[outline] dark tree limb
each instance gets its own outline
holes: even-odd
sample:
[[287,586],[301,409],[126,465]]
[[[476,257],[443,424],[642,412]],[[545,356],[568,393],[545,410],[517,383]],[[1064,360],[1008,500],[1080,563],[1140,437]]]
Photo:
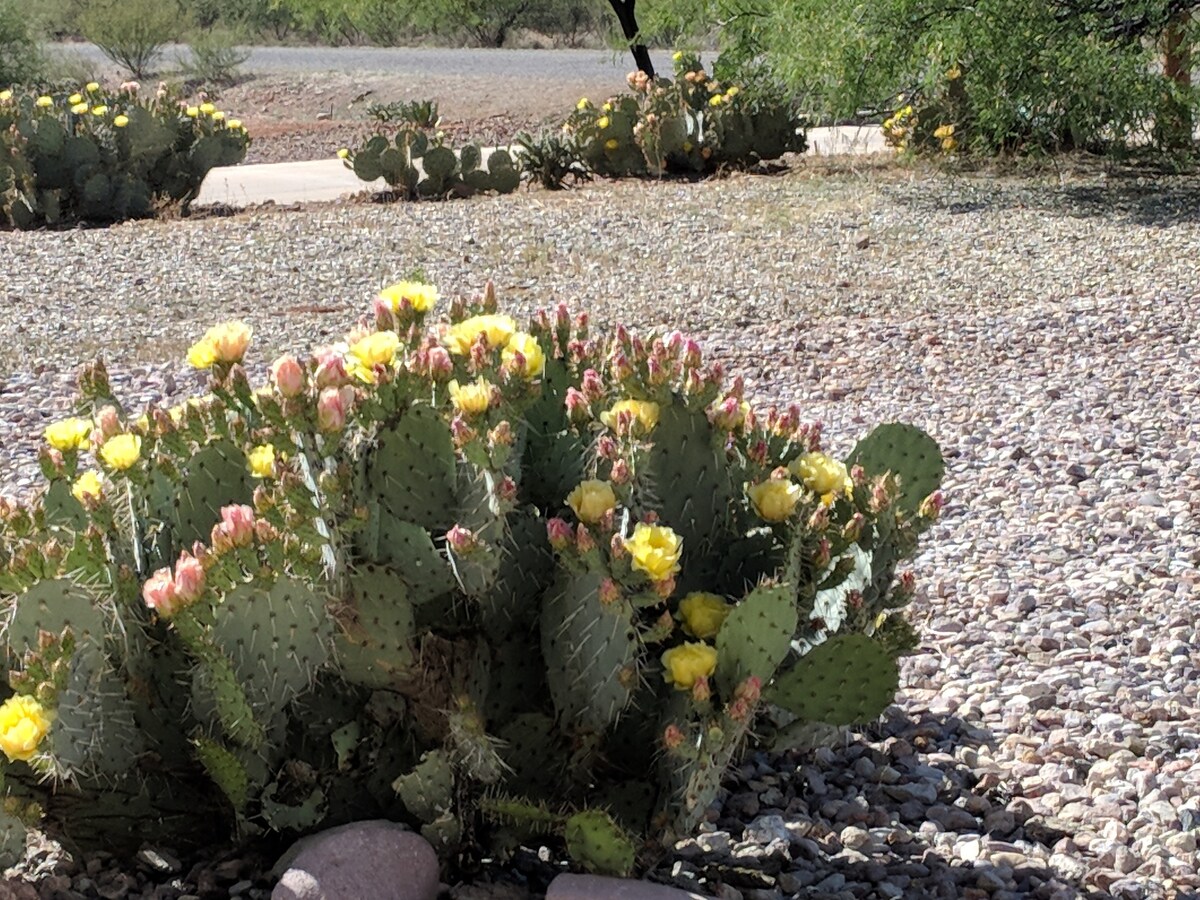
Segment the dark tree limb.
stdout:
[[655,71],[647,46],[640,41],[638,27],[635,15],[636,0],[609,0],[621,26],[624,37],[629,43],[630,49],[638,69],[651,77],[655,77]]

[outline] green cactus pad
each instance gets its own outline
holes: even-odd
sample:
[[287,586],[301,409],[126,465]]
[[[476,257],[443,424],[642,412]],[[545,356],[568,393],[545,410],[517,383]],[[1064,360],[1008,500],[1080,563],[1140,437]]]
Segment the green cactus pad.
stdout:
[[565,823],[564,836],[570,857],[589,871],[603,875],[626,876],[632,872],[636,858],[636,848],[630,835],[616,823],[608,813],[600,810],[584,810],[571,816]]
[[458,817],[452,812],[446,812],[433,821],[422,825],[420,831],[421,835],[428,843],[432,845],[440,857],[445,857],[457,849],[462,839],[462,824]]
[[406,412],[395,426],[380,434],[378,444],[370,454],[367,465],[367,491],[378,495],[386,511],[396,518],[431,529],[445,529],[454,524],[453,515],[456,504],[457,473],[455,453],[449,428],[436,411],[426,405],[416,405]]
[[536,613],[538,600],[553,571],[554,561],[547,537],[545,522],[535,510],[516,510],[507,517],[508,533],[499,546],[500,560],[494,581],[490,587],[476,598],[483,629],[493,641],[500,640],[515,630],[526,627]]
[[523,498],[543,509],[555,509],[561,506],[570,491],[586,477],[584,467],[587,457],[584,440],[570,426],[566,413],[565,399],[571,376],[564,362],[556,359],[547,359],[540,397],[526,410],[524,423],[525,445],[523,456],[524,471],[537,473],[539,477],[523,479],[520,488]]
[[81,504],[72,494],[70,482],[65,479],[60,479],[51,483],[42,497],[42,506],[48,523],[76,530],[82,530],[87,525],[87,516]]
[[847,460],[847,466],[861,465],[870,477],[892,472],[899,477],[901,492],[898,502],[899,507],[912,515],[916,513],[921,502],[941,485],[945,470],[943,458],[937,443],[921,429],[908,424],[891,423],[876,427],[869,435],[858,443]]
[[541,619],[541,644],[551,696],[563,722],[602,732],[615,721],[627,706],[638,679],[639,642],[633,623],[633,611],[624,599],[606,606],[600,601],[599,592],[602,576],[593,573],[577,576],[561,573],[544,600]]
[[280,792],[279,782],[272,782],[263,792],[261,799],[261,816],[276,831],[306,831],[321,823],[327,814],[327,798],[325,792],[319,787],[314,786],[300,803],[286,803],[276,799]]
[[191,457],[184,473],[175,504],[175,546],[190,547],[196,541],[209,542],[213,525],[220,521],[220,509],[226,505],[251,504],[253,492],[245,454],[230,442],[219,442],[205,447]]
[[445,558],[436,548],[427,530],[419,525],[402,521],[385,512],[378,515],[379,537],[377,560],[388,565],[406,585],[408,600],[416,606],[445,596],[455,590],[454,575]]
[[24,854],[26,839],[26,828],[23,822],[19,819],[5,811],[0,810],[0,866],[7,868],[17,865],[21,860]]
[[197,758],[209,776],[220,789],[237,812],[244,810],[249,796],[249,782],[247,773],[245,768],[236,756],[220,744],[204,736],[199,736],[193,742]]
[[80,586],[68,579],[53,579],[36,583],[13,601],[11,617],[6,627],[6,637],[10,653],[20,656],[28,649],[36,649],[38,645],[38,632],[45,631],[58,635],[69,626],[79,644],[90,642],[96,647],[102,647],[109,633],[105,617],[96,601]]
[[365,566],[351,578],[351,601],[347,610],[340,617],[342,631],[337,640],[337,654],[341,672],[350,682],[377,689],[394,685],[413,663],[414,617],[404,581],[383,567]]
[[213,642],[233,664],[234,671],[257,717],[265,722],[310,686],[317,672],[328,661],[333,633],[332,623],[325,611],[325,603],[306,585],[293,579],[280,579],[268,588],[246,584],[227,594],[215,609],[211,635]]
[[497,726],[497,736],[502,742],[500,753],[509,770],[504,780],[505,788],[524,796],[552,796],[561,789],[564,776],[563,766],[569,758],[569,749],[563,736],[556,727],[553,719],[540,713],[520,714]]
[[137,724],[134,709],[121,679],[94,645],[88,642],[75,652],[65,689],[59,694],[56,718],[51,731],[49,749],[57,767],[65,778],[88,777],[110,783],[134,768],[137,758],[145,749],[143,734]]
[[834,636],[811,651],[780,677],[764,698],[803,720],[838,725],[850,725],[869,721],[879,716],[894,700],[899,682],[898,670],[894,660],[880,643],[863,634],[842,634]]
[[426,173],[431,177],[446,180],[450,179],[458,165],[458,160],[453,150],[443,146],[429,148],[422,158],[422,165]]
[[394,781],[393,786],[407,810],[423,822],[432,823],[442,815],[452,810],[454,803],[454,773],[447,752],[435,750],[424,753],[417,766]]
[[739,603],[724,621],[717,635],[718,662],[716,676],[723,698],[730,698],[738,684],[748,677],[757,675],[764,685],[768,684],[787,655],[797,624],[797,612],[792,593],[787,587],[758,587]]

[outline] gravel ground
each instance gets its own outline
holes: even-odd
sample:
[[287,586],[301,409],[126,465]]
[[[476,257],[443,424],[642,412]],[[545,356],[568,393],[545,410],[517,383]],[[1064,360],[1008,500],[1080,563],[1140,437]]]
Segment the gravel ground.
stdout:
[[[1200,180],[1179,178],[1150,181],[1083,176],[1057,181],[959,177],[857,162],[842,169],[801,166],[783,177],[741,176],[707,184],[602,184],[559,195],[537,193],[436,205],[338,205],[66,232],[5,234],[0,279],[7,314],[0,326],[0,486],[21,493],[36,482],[35,439],[42,426],[67,411],[73,367],[101,350],[128,401],[176,400],[200,381],[177,362],[188,342],[214,321],[238,315],[255,325],[257,358],[338,337],[377,287],[418,266],[446,290],[477,290],[490,274],[509,308],[525,311],[562,299],[607,321],[686,327],[745,380],[761,403],[799,401],[841,453],[876,422],[906,420],[930,430],[947,452],[949,505],[914,566],[923,589],[913,609],[925,642],[904,664],[900,699],[878,727],[816,755],[753,758],[739,773],[700,836],[680,846],[656,874],[726,897],[1179,898],[1200,896],[1200,642],[1196,614],[1200,557],[1200,299],[1195,248],[1200,247]],[[160,896],[134,879],[127,896]]]

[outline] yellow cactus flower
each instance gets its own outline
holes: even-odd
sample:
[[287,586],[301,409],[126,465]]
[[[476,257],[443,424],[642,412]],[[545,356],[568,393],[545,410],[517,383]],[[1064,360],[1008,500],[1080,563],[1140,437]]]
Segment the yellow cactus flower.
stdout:
[[217,111],[215,105],[209,102],[204,102],[199,107],[199,112],[210,116]]
[[487,411],[492,401],[493,385],[484,378],[480,378],[473,383],[461,385],[456,381],[449,382],[448,389],[452,403],[457,410],[467,416],[479,415]]
[[74,482],[71,489],[72,495],[82,504],[88,496],[98,499],[102,496],[102,481],[98,473],[91,469],[82,473]]
[[101,117],[108,113],[108,107],[104,105],[98,105],[93,107],[91,111],[94,116]]
[[723,95],[718,94],[711,97],[709,101],[709,106],[717,107],[721,105],[724,101]]
[[125,433],[116,435],[105,442],[99,450],[100,459],[111,469],[119,471],[127,470],[137,463],[140,457],[142,442],[140,436]]
[[634,534],[623,543],[631,558],[632,568],[645,574],[653,581],[662,582],[681,571],[679,562],[682,550],[682,539],[668,527],[643,523],[635,525]]
[[941,145],[944,152],[953,152],[958,146],[956,139],[953,137],[948,137],[942,140]]
[[117,128],[123,128],[127,126],[129,122],[129,120],[127,116],[123,114],[118,114],[114,119],[112,125]]
[[52,717],[35,697],[15,694],[0,704],[0,748],[10,761],[29,761],[36,753],[38,748],[50,729]]
[[402,281],[380,291],[379,297],[388,304],[393,312],[397,312],[405,300],[414,311],[420,313],[427,313],[435,307],[440,298],[439,291],[435,286],[415,281]]
[[70,418],[52,424],[45,429],[44,436],[46,440],[53,448],[62,452],[74,451],[84,449],[89,446],[93,425],[91,421],[83,418]]
[[583,97],[576,103],[576,109],[581,111],[590,108],[592,104],[587,97]]
[[200,369],[211,368],[217,361],[216,352],[212,342],[205,338],[190,346],[186,358],[188,363],[195,368]]
[[946,80],[953,81],[961,77],[961,68],[956,62],[945,74]]
[[582,523],[594,524],[600,521],[610,510],[614,509],[617,503],[617,498],[609,481],[591,479],[583,481],[573,489],[565,500]]
[[602,116],[597,120],[596,125],[598,129],[603,130],[609,128],[610,120],[608,116]]
[[273,476],[275,468],[276,451],[273,445],[269,443],[253,448],[247,456],[249,472],[256,478],[268,478]]
[[49,96],[44,95],[38,97],[35,102],[35,105],[40,108],[50,108],[53,104],[53,99]]
[[337,152],[337,157],[344,160],[349,158],[350,152],[348,148],[340,148]]
[[623,400],[616,403],[607,411],[601,413],[600,418],[603,424],[610,428],[615,429],[620,415],[627,412],[632,416],[635,424],[644,432],[649,432],[657,425],[660,413],[659,404],[651,401]]
[[740,92],[740,87],[736,85],[732,85],[727,89],[726,94],[726,98],[737,96]]
[[225,112],[218,110],[212,113],[211,117],[214,122],[223,122],[225,119]]
[[703,639],[710,639],[715,637],[724,621],[732,611],[733,607],[721,596],[704,592],[691,592],[679,602],[679,610],[682,617],[684,630],[688,635]]
[[784,521],[792,514],[802,493],[800,486],[787,479],[772,479],[747,487],[747,493],[756,512],[764,521],[775,523]]
[[227,121],[227,127],[231,130],[240,130],[244,127],[240,119],[233,118]]
[[374,332],[356,342],[348,349],[347,370],[352,376],[365,383],[374,384],[377,380],[375,366],[387,366],[393,362],[400,343],[399,337],[394,331]]
[[536,339],[527,333],[519,332],[510,337],[502,353],[502,362],[506,365],[512,365],[518,353],[525,359],[520,373],[527,379],[534,379],[542,376],[545,369],[545,357],[544,352]]
[[13,94],[11,90],[6,89],[1,91],[0,92],[0,102],[7,102],[12,99]]
[[92,93],[98,92],[100,88],[100,84],[94,81],[88,83],[85,87],[86,92]]
[[715,671],[718,656],[716,649],[706,643],[690,642],[672,648],[661,655],[661,660],[664,670],[664,679],[678,690],[691,690],[698,679],[710,677]]
[[821,496],[821,502],[827,506],[832,504],[838,493],[850,494],[854,487],[844,463],[819,452],[804,453],[792,461],[788,466],[789,471],[815,493]]
[[89,108],[87,103],[77,103],[71,106],[70,111],[76,115],[82,115],[87,113]]
[[933,137],[940,140],[950,137],[955,133],[955,124],[943,124],[933,131]]
[[605,142],[605,149],[609,151],[616,151],[619,147],[619,141],[616,139],[610,139]]
[[195,118],[199,116],[199,107],[195,106],[189,106],[184,110],[187,117]]
[[682,60],[684,55],[682,51],[675,51],[672,56],[672,60],[675,62],[678,62]]
[[83,100],[82,94],[78,93],[74,93],[68,97],[67,102],[72,105],[80,104]]
[[485,314],[469,318],[450,327],[443,340],[450,352],[456,355],[467,355],[477,336],[484,333],[489,348],[496,348],[504,346],[516,331],[516,322],[508,316],[493,314]]

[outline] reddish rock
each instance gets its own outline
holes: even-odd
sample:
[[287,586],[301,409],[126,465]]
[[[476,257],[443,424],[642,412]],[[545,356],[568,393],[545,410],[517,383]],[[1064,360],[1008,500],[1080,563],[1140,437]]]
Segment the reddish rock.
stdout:
[[0,879],[0,900],[39,900],[39,891],[28,883],[15,879]]
[[649,882],[564,873],[557,876],[550,884],[546,896],[546,900],[707,900],[698,894]]
[[275,871],[283,870],[278,883],[272,893],[272,900],[436,900],[439,892],[439,865],[435,851],[424,839],[396,823],[374,819],[338,827],[301,840],[280,859]]

